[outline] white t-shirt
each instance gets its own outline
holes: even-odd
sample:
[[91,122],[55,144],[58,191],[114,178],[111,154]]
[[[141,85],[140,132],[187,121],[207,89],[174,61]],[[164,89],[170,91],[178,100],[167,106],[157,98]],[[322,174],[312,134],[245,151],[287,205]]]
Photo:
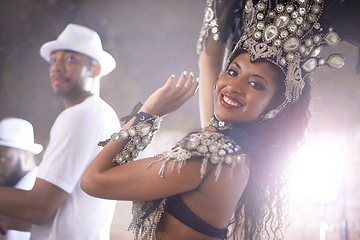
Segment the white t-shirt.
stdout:
[[91,197],[81,190],[80,185],[81,178],[87,167],[99,152],[102,148],[96,145],[98,142],[108,139],[112,133],[120,130],[120,124],[117,116],[114,110],[99,97],[91,96],[86,99],[81,103],[66,109],[57,117],[50,133],[50,141],[40,165],[37,177],[45,180],[57,186],[70,194],[63,205],[61,205],[53,218],[43,225],[33,225],[31,232],[31,240],[88,240],[109,239],[111,223],[115,207],[116,201],[107,200]]
[[[38,167],[35,167],[30,171],[15,184],[14,187],[20,189],[26,190],[30,190],[34,186],[38,169]],[[21,231],[13,230],[8,230],[4,238],[6,240],[29,240],[30,238],[30,232]]]

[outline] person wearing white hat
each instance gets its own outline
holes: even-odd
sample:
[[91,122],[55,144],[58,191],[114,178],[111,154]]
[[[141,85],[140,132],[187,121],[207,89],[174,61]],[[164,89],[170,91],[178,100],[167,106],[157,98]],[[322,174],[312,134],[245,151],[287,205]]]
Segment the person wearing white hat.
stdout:
[[8,186],[12,187],[35,166],[35,163],[33,154],[37,154],[41,152],[43,148],[42,145],[34,143],[34,132],[32,124],[24,119],[10,117],[0,120],[0,186]]
[[[35,163],[34,154],[38,154],[43,150],[43,146],[40,144],[34,143],[34,131],[31,123],[23,119],[11,117],[1,119],[0,124],[0,186],[5,186],[19,188],[17,189],[29,190],[33,187],[36,178],[37,168]],[[31,226],[30,224],[22,224],[20,225],[16,222],[6,219],[8,225],[16,226],[17,229],[21,229],[23,231],[9,230],[0,239],[11,240],[25,240],[30,238],[30,233],[28,232]],[[5,221],[5,219],[0,216],[0,221]]]
[[91,29],[77,24],[68,24],[56,40],[43,44],[40,50],[40,54],[50,65],[49,71],[50,81],[54,92],[63,101],[65,109],[56,119],[51,130],[49,143],[39,167],[34,187],[29,191],[18,191],[5,187],[0,187],[0,213],[4,216],[33,224],[31,228],[31,239],[42,240],[53,240],[57,239],[78,240],[84,239],[88,240],[109,239],[110,235],[110,228],[116,202],[92,197],[83,192],[80,187],[80,181],[83,173],[89,164],[101,149],[97,144],[113,132],[120,128],[119,120],[114,110],[104,101],[99,96],[99,81],[101,77],[111,72],[116,66],[114,58],[108,53],[103,50],[101,40],[98,34]]

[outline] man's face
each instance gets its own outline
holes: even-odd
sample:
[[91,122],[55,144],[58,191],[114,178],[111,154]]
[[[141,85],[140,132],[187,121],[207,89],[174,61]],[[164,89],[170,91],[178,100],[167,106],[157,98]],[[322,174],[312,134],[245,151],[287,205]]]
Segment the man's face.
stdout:
[[23,171],[21,158],[25,157],[25,152],[21,150],[4,146],[0,146],[0,186],[13,186],[24,176],[25,172]]
[[80,95],[89,90],[89,83],[93,76],[93,64],[91,64],[91,59],[87,56],[83,54],[71,51],[66,51],[60,50],[52,53],[50,57],[50,66],[49,73],[52,86],[53,89],[56,94],[66,99],[76,99]]

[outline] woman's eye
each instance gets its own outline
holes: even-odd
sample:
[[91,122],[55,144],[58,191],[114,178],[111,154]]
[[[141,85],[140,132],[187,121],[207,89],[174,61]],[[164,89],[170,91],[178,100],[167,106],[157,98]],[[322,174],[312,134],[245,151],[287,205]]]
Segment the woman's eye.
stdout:
[[252,81],[249,82],[250,86],[252,86],[254,89],[259,90],[264,90],[264,86],[262,84]]
[[233,70],[230,68],[227,70],[228,74],[229,75],[234,77],[237,76],[237,72]]

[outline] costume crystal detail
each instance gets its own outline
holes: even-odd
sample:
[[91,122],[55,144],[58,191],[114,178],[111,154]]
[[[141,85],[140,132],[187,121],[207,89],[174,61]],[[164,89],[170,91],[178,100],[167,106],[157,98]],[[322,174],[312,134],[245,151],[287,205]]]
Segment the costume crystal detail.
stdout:
[[157,162],[164,161],[159,171],[160,176],[163,178],[166,164],[173,160],[172,167],[173,172],[176,164],[179,173],[183,165],[187,165],[185,161],[193,157],[198,157],[202,158],[202,163],[200,171],[202,179],[205,175],[208,162],[210,162],[216,165],[215,177],[215,181],[217,181],[221,171],[223,164],[231,165],[230,177],[232,177],[232,173],[235,166],[242,163],[244,168],[245,154],[241,153],[242,148],[232,140],[224,135],[224,134],[217,131],[217,130],[230,128],[231,124],[220,121],[218,121],[213,117],[210,122],[210,124],[204,131],[190,134],[178,143],[171,151],[164,153],[160,159],[149,164],[149,168],[153,164]]
[[251,61],[258,59],[265,59],[279,66],[285,74],[286,92],[285,94],[287,102],[294,102],[298,100],[304,86],[304,76],[317,68],[327,65],[332,68],[341,68],[344,64],[343,56],[339,54],[333,54],[326,59],[317,57],[323,45],[333,46],[337,45],[340,40],[338,34],[330,29],[328,34],[321,33],[320,29],[320,25],[318,21],[321,15],[324,3],[324,0],[300,0],[292,1],[286,4],[277,4],[273,10],[269,10],[267,0],[260,0],[254,7],[251,0],[248,0],[245,7],[246,21],[244,32],[236,46],[235,49],[241,48],[247,50],[250,56]]
[[205,13],[202,26],[200,32],[198,41],[196,46],[198,54],[202,51],[204,42],[208,39],[211,32],[212,38],[216,41],[226,42],[231,30],[230,25],[228,21],[229,20],[228,16],[229,16],[228,12],[235,1],[233,0],[207,0],[206,3]]
[[[134,239],[142,239],[146,237],[147,240],[156,240],[156,229],[158,224],[165,209],[167,198],[162,198],[164,199],[158,200],[161,202],[155,201],[133,201],[132,212],[133,217],[128,230],[132,230],[134,233]],[[149,209],[153,209],[150,213]]]
[[211,32],[214,40],[219,42],[220,38],[220,33],[218,21],[216,14],[216,3],[214,3],[214,0],[207,0],[207,4],[206,6],[205,13],[203,21],[203,24],[200,31],[200,36],[197,45],[197,51],[199,54],[202,50],[203,43],[209,36],[209,32]]
[[[305,85],[304,78],[316,69],[325,66],[335,69],[341,68],[344,64],[344,57],[340,54],[331,54],[328,58],[317,57],[324,46],[336,46],[340,41],[338,34],[330,28],[327,34],[323,32],[318,21],[321,15],[325,0],[295,0],[284,3],[279,3],[271,10],[269,0],[261,0],[254,6],[252,0],[247,0],[244,8],[245,14],[245,20],[243,33],[229,57],[238,49],[244,49],[249,53],[251,62],[260,59],[265,59],[275,64],[284,72],[286,85],[285,100],[281,105],[264,116],[264,119],[275,117],[280,112],[284,109],[288,102],[296,102],[299,98]],[[205,29],[212,29],[217,27],[217,35],[213,34],[214,41],[218,41],[221,28],[218,28],[216,15],[210,15],[213,16],[209,22],[204,20]],[[210,0],[206,9],[210,8],[215,13],[217,4]],[[200,35],[201,43],[205,36],[201,31]],[[200,45],[197,50],[201,49]],[[212,25],[216,26],[211,28]]]
[[134,160],[140,152],[144,150],[150,143],[155,133],[159,130],[162,119],[161,117],[155,115],[153,116],[143,113],[138,113],[133,125],[129,128],[120,130],[120,132],[111,134],[111,140],[115,141],[119,141],[121,139],[129,139],[129,140],[122,151],[114,157],[113,162],[114,165],[120,165]]
[[[248,174],[249,170],[245,163],[245,154],[241,152],[241,147],[223,133],[218,131],[232,129],[231,124],[219,121],[214,117],[211,118],[209,126],[201,132],[192,133],[182,140],[171,150],[159,156],[159,160],[149,163],[148,168],[159,162],[163,162],[158,174],[163,178],[166,165],[172,160],[172,171],[175,171],[175,167],[180,173],[182,167],[186,165],[186,161],[192,158],[202,158],[202,164],[200,170],[201,179],[205,176],[207,165],[210,162],[216,166],[215,175],[215,181],[217,181],[221,172],[223,164],[230,165],[230,178],[231,178],[235,167],[240,165],[243,173]],[[166,205],[166,198],[155,201],[157,205],[154,207],[154,201],[134,201],[132,210],[133,218],[129,228],[135,232],[135,239],[141,239],[145,237],[150,240],[156,239],[155,232]],[[153,209],[151,212],[149,209]]]

